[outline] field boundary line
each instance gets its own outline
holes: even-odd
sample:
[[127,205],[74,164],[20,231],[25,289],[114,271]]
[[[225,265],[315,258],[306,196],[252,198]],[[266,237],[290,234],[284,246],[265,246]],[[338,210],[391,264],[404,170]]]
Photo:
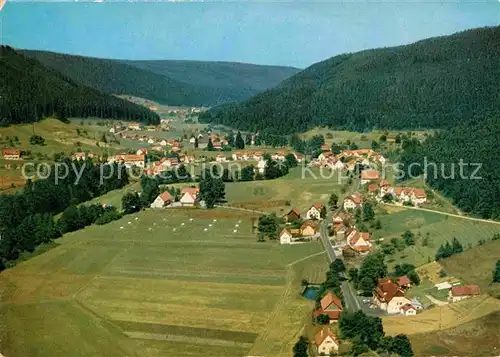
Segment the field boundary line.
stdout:
[[296,264],[306,260],[313,257],[325,254],[326,252],[327,251],[323,251],[321,252],[315,253],[297,260],[294,261],[288,264],[290,267]]
[[384,205],[395,207],[400,207],[406,209],[424,211],[453,217],[468,220],[480,222],[487,223],[497,224],[500,225],[500,221],[491,220],[478,218],[467,216],[449,213],[435,210],[418,207],[406,206],[402,206],[394,204],[386,203],[381,202]]

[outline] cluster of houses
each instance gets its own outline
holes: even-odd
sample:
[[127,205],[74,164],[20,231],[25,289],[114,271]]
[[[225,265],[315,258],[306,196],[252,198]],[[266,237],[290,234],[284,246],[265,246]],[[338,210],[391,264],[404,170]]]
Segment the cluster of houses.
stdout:
[[180,196],[178,201],[176,201],[175,197],[167,191],[160,193],[149,207],[153,208],[180,207],[191,207],[196,205],[199,201],[199,188],[195,187],[185,187],[180,191]]
[[321,216],[322,204],[313,204],[302,216],[296,208],[291,209],[283,218],[287,225],[291,225],[292,223],[301,220],[303,216],[306,220],[301,224],[299,228],[292,228],[286,227],[281,230],[278,235],[281,244],[292,244],[305,238],[313,238],[319,235],[319,229],[318,221],[322,219]]
[[[338,322],[343,309],[341,300],[331,291],[328,291],[320,301],[319,307],[313,311],[312,316],[315,321],[321,316],[327,316],[329,324]],[[338,338],[326,324],[315,334],[314,346],[318,355],[325,355],[329,356],[333,353],[337,352],[339,348],[339,342]]]
[[318,167],[328,167],[333,169],[342,170],[346,169],[353,170],[358,163],[366,166],[371,166],[374,164],[385,164],[386,160],[383,156],[370,149],[346,150],[335,156],[330,150],[329,145],[322,145],[321,148],[322,152],[317,158],[312,161],[312,165]]
[[[424,189],[420,188],[406,187],[395,187],[390,184],[387,180],[381,180],[377,183],[371,183],[368,187],[368,191],[370,195],[375,196],[376,199],[380,201],[388,197],[393,200],[397,203],[402,204],[411,204],[417,206],[427,202],[427,196]],[[378,180],[373,180],[372,182]]]
[[344,240],[343,249],[343,255],[348,255],[351,253],[362,255],[366,255],[373,250],[373,245],[371,241],[371,236],[369,232],[361,232],[353,225],[353,214],[346,210],[338,212],[332,219],[332,230],[333,234],[337,239]]

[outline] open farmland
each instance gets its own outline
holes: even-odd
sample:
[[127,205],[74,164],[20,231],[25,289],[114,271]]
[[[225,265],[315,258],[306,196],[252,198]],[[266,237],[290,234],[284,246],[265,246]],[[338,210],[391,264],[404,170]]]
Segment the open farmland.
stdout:
[[[388,206],[392,213],[379,217],[382,224],[382,229],[375,232],[375,237],[383,237],[385,242],[389,242],[392,237],[399,237],[407,230],[412,231],[416,236],[416,243],[414,246],[406,247],[403,251],[395,253],[393,257],[389,258],[395,259],[394,263],[410,263],[416,266],[422,265],[434,260],[435,254],[440,245],[452,240],[455,236],[460,241],[465,248],[477,245],[480,239],[491,239],[493,235],[500,232],[500,224],[469,220],[465,218],[452,217],[432,212],[413,210],[397,207]],[[426,247],[422,245],[422,239],[427,236],[429,237],[429,243]]]
[[323,279],[327,263],[320,244],[316,242],[283,247],[273,242],[258,243],[252,231],[252,218],[248,213],[222,209],[210,211],[194,209],[150,211],[128,216],[104,226],[94,226],[66,235],[59,240],[59,246],[0,274],[1,317],[0,349],[8,357],[53,356],[105,356],[184,357],[199,356],[228,357],[249,355],[288,356],[313,306],[299,295],[301,278],[316,282]]

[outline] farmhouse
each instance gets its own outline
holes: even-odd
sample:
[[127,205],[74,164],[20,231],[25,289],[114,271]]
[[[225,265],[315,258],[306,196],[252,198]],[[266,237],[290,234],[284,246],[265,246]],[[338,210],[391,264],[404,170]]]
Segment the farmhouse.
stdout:
[[330,151],[330,147],[326,144],[322,144],[324,145],[321,145],[320,149],[323,151]]
[[410,202],[414,205],[419,205],[426,202],[427,200],[426,194],[424,189],[413,188],[409,187],[396,187],[394,191],[396,197],[399,201],[403,203]]
[[343,225],[345,222],[350,220],[352,216],[352,214],[348,212],[339,212],[338,214],[333,217],[332,222],[334,226],[341,225]]
[[138,149],[136,153],[136,155],[146,155],[148,154],[148,150],[143,148],[139,149]]
[[307,221],[305,222],[304,222],[300,228],[301,235],[305,237],[312,236],[314,236],[317,232],[317,225],[315,222]]
[[20,160],[21,158],[21,151],[16,149],[10,149],[6,150],[3,150],[2,155],[3,155],[3,159],[8,160]]
[[373,300],[374,304],[378,306],[381,310],[385,311],[390,314],[395,314],[401,312],[400,308],[407,304],[411,304],[411,301],[405,297],[404,291],[396,284],[391,281],[391,279],[379,279],[378,286],[374,289],[373,296]]
[[464,285],[460,286],[452,286],[450,290],[449,291],[449,300],[452,302],[456,302],[469,298],[479,295],[480,295],[480,287],[476,285]]
[[173,198],[169,192],[167,191],[166,191],[157,196],[157,197],[150,206],[152,208],[162,208],[173,202]]
[[360,193],[355,193],[351,195],[344,198],[343,202],[343,206],[344,210],[354,210],[358,208],[362,207],[362,198]]
[[186,187],[181,190],[181,194],[180,203],[184,206],[194,206],[197,200],[199,192],[199,188],[193,187]]
[[329,151],[321,153],[318,157],[318,160],[322,161],[326,161],[331,157],[334,155]]
[[321,212],[323,205],[321,204],[316,204],[312,206],[311,206],[307,212],[306,213],[306,217],[307,219],[311,219],[320,220],[321,218]]
[[292,242],[292,238],[293,238],[291,233],[288,229],[284,228],[285,229],[282,229],[278,236],[280,240],[280,244],[289,244]]
[[128,123],[127,127],[129,131],[130,130],[141,130],[141,125],[140,123],[132,122],[133,123]]
[[319,355],[324,355],[328,356],[338,351],[339,346],[339,342],[335,334],[333,334],[327,326],[325,326],[316,333],[315,340],[315,346]]
[[361,179],[360,183],[363,185],[371,182],[378,181],[380,178],[380,174],[378,171],[374,170],[364,170],[362,171],[361,172]]
[[217,154],[215,161],[216,159],[216,162],[222,163],[227,162],[227,159],[225,155],[219,154],[218,156]]
[[320,307],[313,312],[313,317],[316,318],[320,315],[328,315],[331,323],[338,321],[342,312],[342,304],[340,300],[333,292],[329,291],[320,301]]
[[134,166],[144,168],[145,164],[145,156],[143,155],[116,155],[114,156],[110,156],[108,159],[108,163],[114,163],[116,162],[121,163],[125,165],[125,167],[130,168]]
[[366,232],[359,232],[356,228],[351,228],[345,232],[347,244],[349,246],[356,252],[361,254],[365,254],[369,252],[372,248],[372,244],[370,241],[370,233]]
[[243,160],[243,153],[241,152],[236,152],[232,154],[232,159],[235,161]]
[[285,221],[288,222],[292,222],[297,220],[300,219],[300,214],[296,208],[292,208],[284,217]]
[[406,289],[410,288],[411,286],[411,282],[407,275],[403,275],[405,276],[402,276],[397,279],[397,283],[401,288]]
[[293,153],[294,156],[297,161],[298,162],[302,162],[303,156],[299,154],[295,153]]
[[253,158],[255,161],[259,161],[263,160],[263,157],[264,153],[261,151],[257,151],[253,154]]
[[400,309],[400,313],[405,316],[412,316],[416,315],[417,311],[417,309],[418,308],[414,307],[411,303],[403,305]]

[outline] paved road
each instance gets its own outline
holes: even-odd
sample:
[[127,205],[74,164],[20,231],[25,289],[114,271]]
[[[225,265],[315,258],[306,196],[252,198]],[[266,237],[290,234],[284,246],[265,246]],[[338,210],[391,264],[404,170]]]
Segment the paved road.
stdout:
[[[321,222],[320,227],[320,237],[330,262],[333,262],[336,258],[335,252],[329,239],[328,232],[328,222],[331,222],[333,213],[328,213],[325,219]],[[347,310],[352,312],[362,309],[357,298],[350,285],[347,281],[341,283],[341,288]],[[337,213],[338,211],[334,212]]]

